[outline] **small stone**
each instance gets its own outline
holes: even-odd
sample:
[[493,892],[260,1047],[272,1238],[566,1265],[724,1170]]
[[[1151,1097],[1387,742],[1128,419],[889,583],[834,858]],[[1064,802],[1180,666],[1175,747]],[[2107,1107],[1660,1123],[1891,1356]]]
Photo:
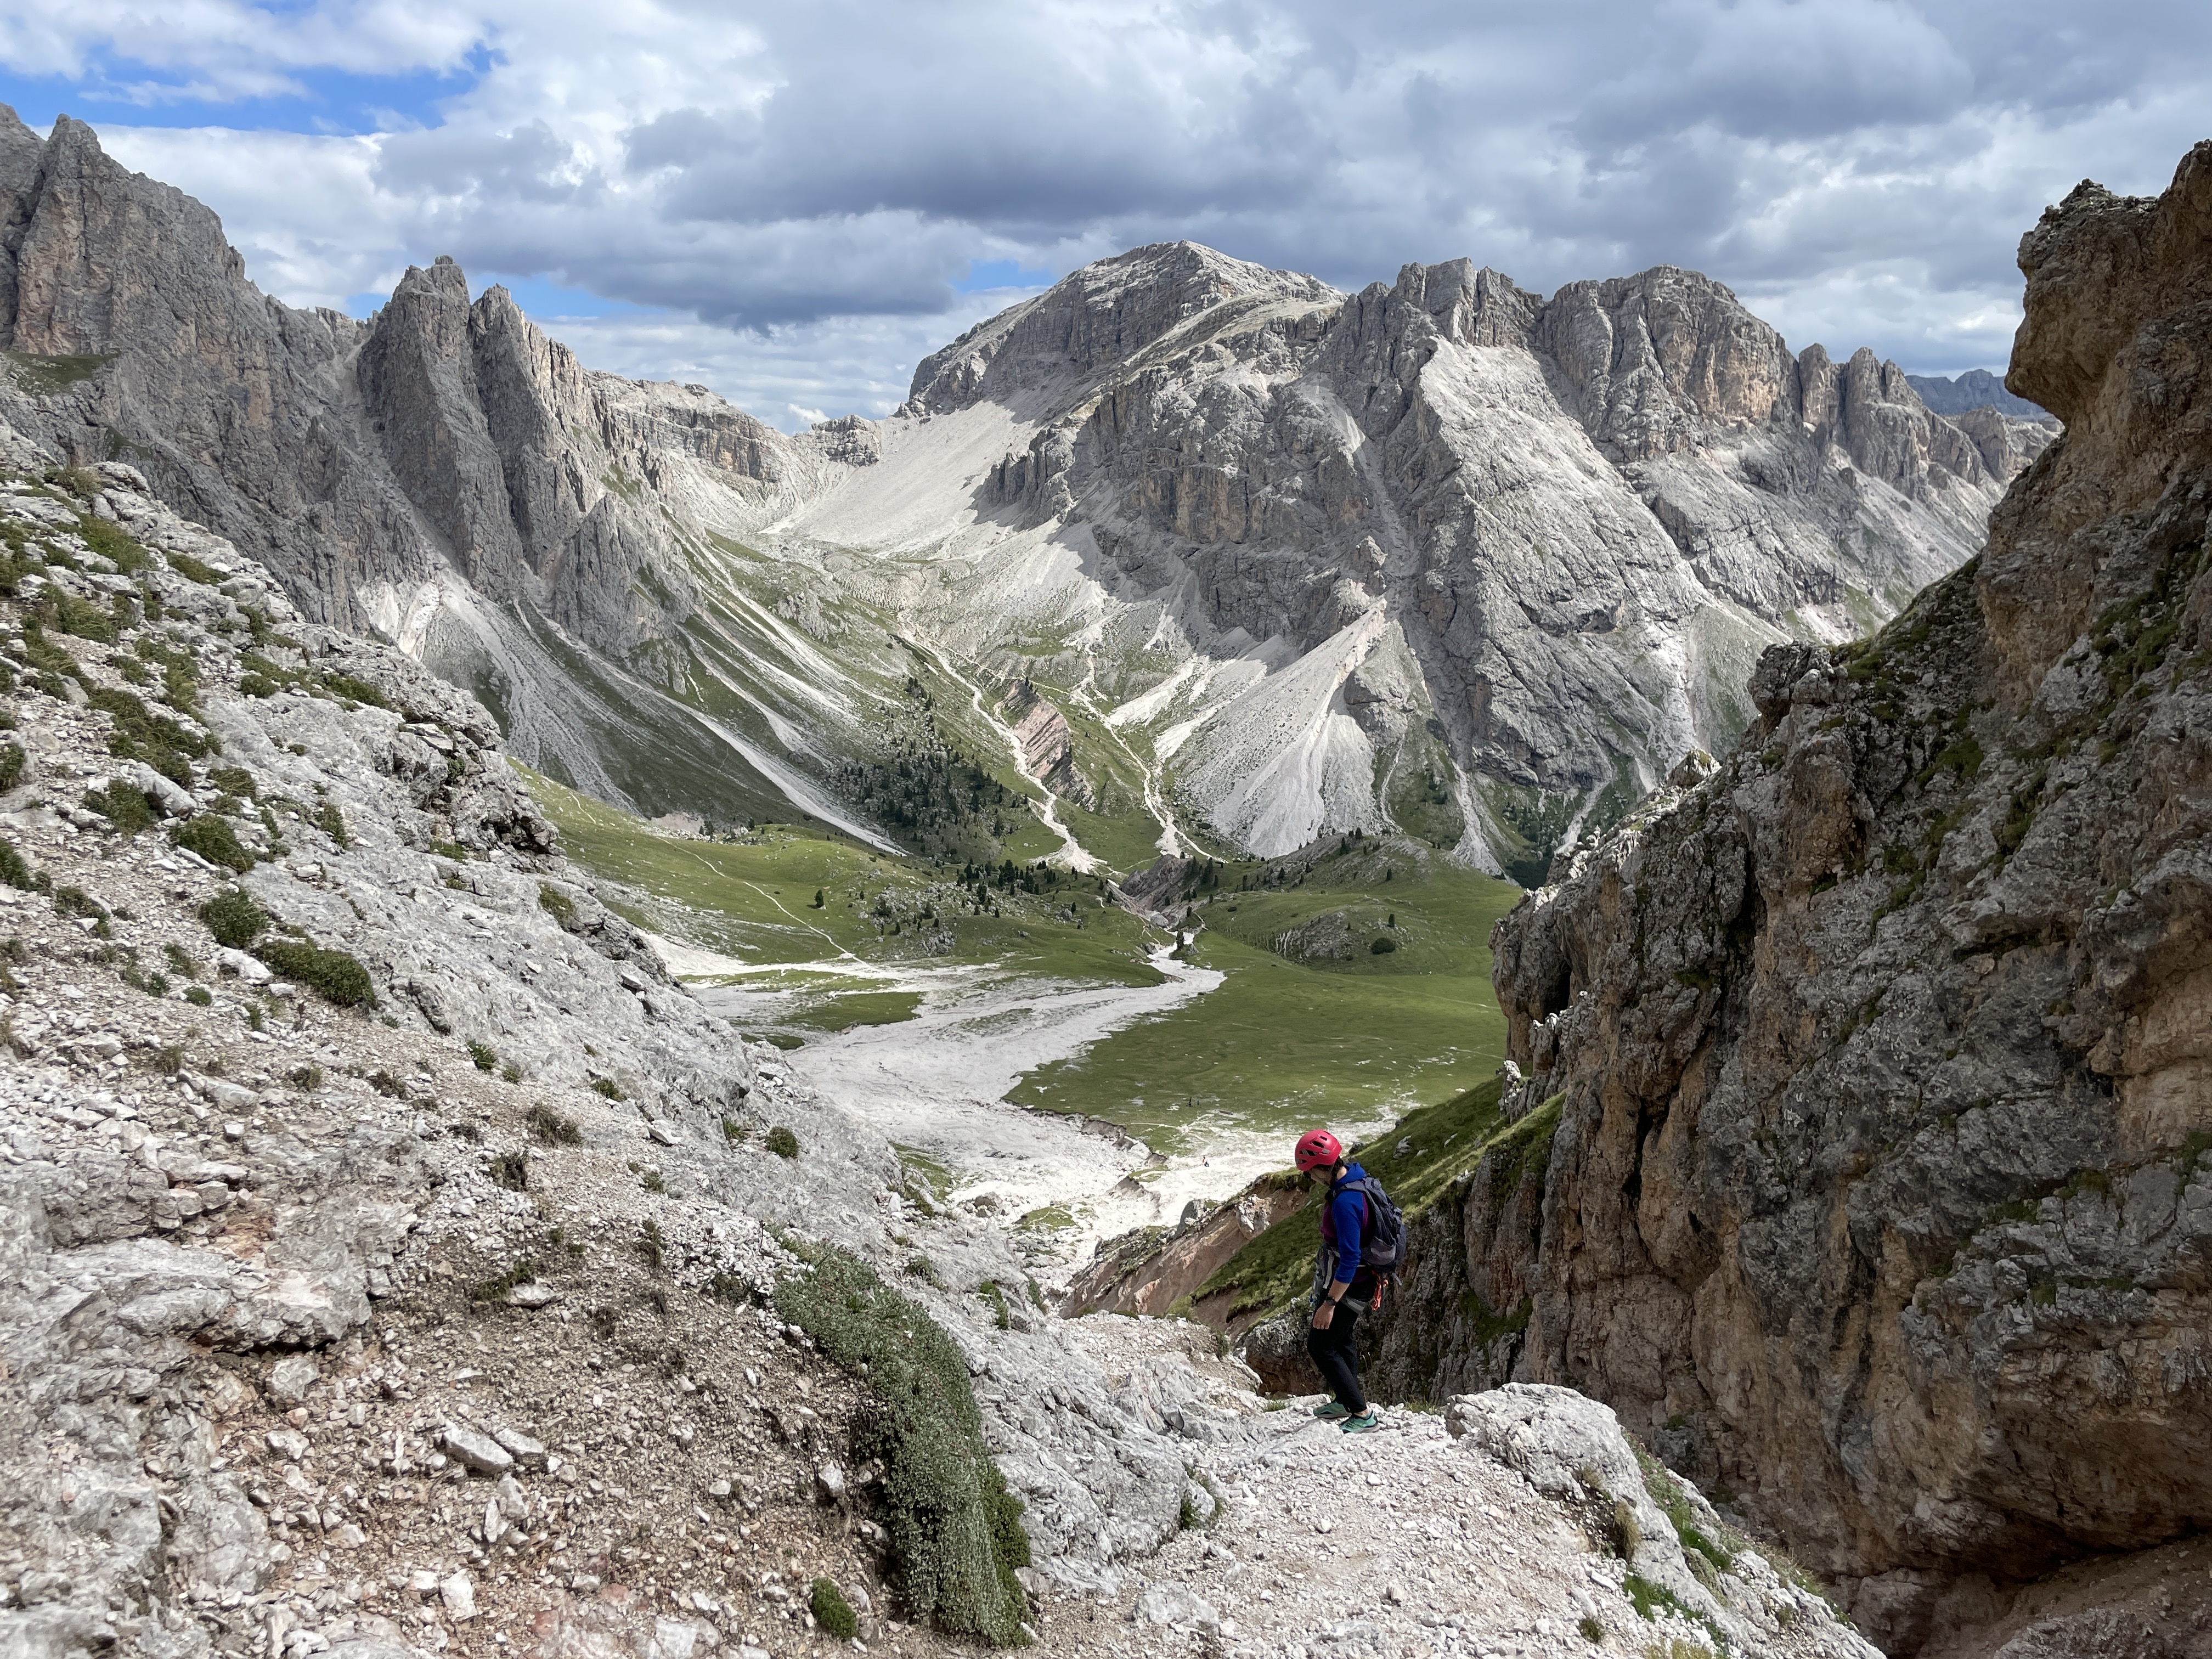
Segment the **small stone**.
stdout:
[[304,1459],[311,1447],[306,1435],[294,1428],[270,1431],[266,1437],[266,1442],[271,1449],[295,1462]]
[[555,1288],[534,1282],[516,1285],[508,1294],[506,1299],[508,1304],[526,1310],[538,1310],[562,1300],[561,1293]]
[[544,1468],[548,1462],[548,1449],[544,1443],[523,1432],[503,1426],[495,1426],[491,1437],[523,1467],[530,1468]]
[[825,1462],[819,1467],[816,1474],[816,1485],[820,1499],[823,1504],[834,1504],[842,1501],[847,1492],[847,1483],[842,1471],[836,1462]]
[[271,1399],[288,1406],[296,1405],[306,1398],[312,1386],[320,1377],[319,1367],[313,1358],[306,1354],[295,1354],[280,1360],[271,1368],[265,1386]]
[[439,1443],[444,1450],[471,1468],[486,1474],[502,1474],[514,1467],[514,1458],[493,1437],[462,1424],[447,1423],[440,1433]]
[[725,1479],[714,1481],[708,1488],[708,1495],[719,1499],[726,1499],[732,1496],[733,1489],[732,1481]]
[[448,1615],[457,1622],[473,1619],[477,1611],[472,1583],[466,1574],[457,1572],[440,1582],[438,1589]]

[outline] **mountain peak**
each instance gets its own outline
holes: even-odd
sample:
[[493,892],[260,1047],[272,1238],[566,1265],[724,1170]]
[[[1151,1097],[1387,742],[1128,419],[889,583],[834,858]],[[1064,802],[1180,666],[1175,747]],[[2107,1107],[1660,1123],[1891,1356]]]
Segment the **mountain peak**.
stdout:
[[994,317],[918,366],[910,393],[912,400],[933,410],[959,407],[984,396],[1010,398],[1017,392],[1097,373],[1141,351],[1192,319],[1223,303],[1251,299],[1337,302],[1342,294],[1317,278],[1240,260],[1187,240],[1139,246],[1079,268],[1039,295]]

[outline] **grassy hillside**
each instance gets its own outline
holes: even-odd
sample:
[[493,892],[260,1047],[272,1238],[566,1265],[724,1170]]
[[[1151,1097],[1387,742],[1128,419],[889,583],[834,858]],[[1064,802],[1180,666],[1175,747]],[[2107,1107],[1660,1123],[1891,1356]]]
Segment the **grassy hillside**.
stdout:
[[1062,978],[1151,985],[1159,977],[1145,959],[1148,929],[1137,917],[1101,902],[1097,882],[1058,872],[1009,872],[1005,864],[963,885],[963,866],[881,855],[817,828],[766,824],[733,839],[715,841],[666,833],[542,776],[524,774],[535,799],[561,830],[567,854],[596,877],[622,884],[627,894],[610,896],[628,919],[665,937],[758,965],[777,964],[823,975],[822,990],[837,1000],[811,1023],[825,1029],[911,1017],[912,998],[839,975],[866,966],[988,963]]
[[1127,1027],[1078,1056],[1032,1072],[1011,1097],[1020,1103],[1107,1117],[1160,1146],[1175,1147],[1224,1127],[1274,1131],[1316,1121],[1360,1121],[1413,1102],[1462,1091],[1491,1077],[1503,1056],[1504,1029],[1490,984],[1490,927],[1522,896],[1518,887],[1457,866],[1433,850],[1401,837],[1331,839],[1268,863],[1221,866],[1195,915],[1201,926],[1187,955],[1228,975],[1222,986],[1195,1002]]

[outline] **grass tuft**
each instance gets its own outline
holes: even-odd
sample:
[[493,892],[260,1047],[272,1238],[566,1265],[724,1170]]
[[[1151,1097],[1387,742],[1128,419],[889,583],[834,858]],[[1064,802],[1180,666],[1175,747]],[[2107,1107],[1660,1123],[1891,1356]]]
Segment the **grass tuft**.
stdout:
[[833,1639],[842,1641],[854,1638],[858,1630],[857,1616],[836,1584],[827,1577],[817,1577],[811,1584],[810,1608],[818,1626]]

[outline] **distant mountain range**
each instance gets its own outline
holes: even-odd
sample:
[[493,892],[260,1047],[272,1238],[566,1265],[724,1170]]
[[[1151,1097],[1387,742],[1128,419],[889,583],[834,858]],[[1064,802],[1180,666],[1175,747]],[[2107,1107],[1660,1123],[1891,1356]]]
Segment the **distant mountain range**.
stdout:
[[2006,416],[2028,421],[2055,422],[2056,418],[2033,403],[2008,391],[2001,377],[1978,368],[1955,377],[1906,375],[1905,380],[1933,413],[1954,416],[1978,408],[1991,408]]
[[1784,638],[1834,641],[1875,626],[1980,544],[1990,506],[2052,431],[1986,404],[1947,418],[1874,354],[1795,353],[1718,283],[1669,266],[1539,296],[1465,260],[1405,270],[1355,295],[1181,242],[1103,260],[973,330],[919,366],[908,402],[881,422],[846,416],[789,438],[697,386],[633,382],[586,369],[495,287],[476,300],[451,260],[411,270],[374,319],[286,307],[253,288],[212,211],[106,157],[90,128],[64,118],[46,139],[0,118],[0,416],[57,453],[133,464],[164,498],[267,562],[307,615],[391,641],[486,702],[528,763],[646,815],[813,817],[873,842],[963,858],[1048,852],[1124,871],[1168,848],[1281,854],[1328,829],[1395,827],[1530,880],[1577,831],[1613,820],[1692,749],[1725,747],[1752,718],[1743,685],[1760,649]]

